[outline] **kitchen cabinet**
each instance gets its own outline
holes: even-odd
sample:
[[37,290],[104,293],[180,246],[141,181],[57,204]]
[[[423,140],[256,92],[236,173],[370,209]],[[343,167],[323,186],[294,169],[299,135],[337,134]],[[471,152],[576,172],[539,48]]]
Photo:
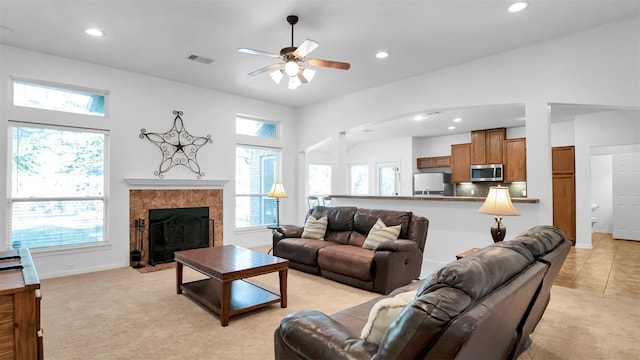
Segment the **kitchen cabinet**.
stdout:
[[468,144],[455,144],[451,145],[451,182],[453,183],[470,182],[470,168],[471,162],[470,158],[471,150],[471,144],[467,143]]
[[504,182],[506,183],[526,181],[526,138],[516,138],[514,139],[510,139],[504,140]]
[[575,174],[575,155],[574,146],[565,146],[561,147],[552,147],[552,174]]
[[575,200],[576,196],[575,183],[575,154],[573,146],[552,147],[552,177],[553,225],[560,228],[565,234],[567,239],[575,243],[576,237],[576,229]]
[[473,131],[471,133],[471,148],[470,152],[471,164],[499,164],[503,163],[503,143],[506,137],[506,128],[497,128],[493,129],[489,129]]
[[441,156],[439,157],[426,157],[417,159],[417,168],[419,169],[439,167],[450,167],[451,165],[450,156]]
[[575,175],[561,174],[563,175],[554,175],[552,178],[553,204],[553,225],[561,229],[565,234],[567,239],[575,243],[576,224],[575,209]]

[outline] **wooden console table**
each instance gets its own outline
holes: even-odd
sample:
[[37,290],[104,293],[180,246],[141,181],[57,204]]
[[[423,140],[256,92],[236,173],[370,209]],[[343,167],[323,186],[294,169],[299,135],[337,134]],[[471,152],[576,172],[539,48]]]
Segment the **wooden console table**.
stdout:
[[43,343],[42,330],[40,326],[40,284],[28,249],[17,249],[0,252],[0,315],[0,359],[9,359],[24,360],[43,359]]
[[[232,245],[202,248],[175,252],[176,270],[176,290],[178,295],[184,293],[219,315],[222,326],[227,326],[230,317],[264,307],[279,302],[282,308],[287,308],[287,282],[288,260]],[[242,279],[279,271],[280,296]],[[209,279],[183,283],[183,269],[185,265],[209,277]]]

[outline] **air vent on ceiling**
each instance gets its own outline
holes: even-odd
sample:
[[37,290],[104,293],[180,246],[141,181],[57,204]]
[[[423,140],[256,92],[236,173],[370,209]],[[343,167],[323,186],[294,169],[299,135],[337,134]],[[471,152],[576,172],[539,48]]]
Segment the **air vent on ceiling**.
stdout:
[[213,60],[205,57],[194,55],[193,54],[189,56],[188,59],[191,60],[202,63],[206,64],[210,64],[214,61]]

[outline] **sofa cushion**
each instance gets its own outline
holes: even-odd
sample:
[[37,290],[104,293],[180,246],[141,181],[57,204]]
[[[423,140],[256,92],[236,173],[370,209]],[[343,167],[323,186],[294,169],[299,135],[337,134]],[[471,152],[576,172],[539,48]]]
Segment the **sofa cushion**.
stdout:
[[540,225],[531,228],[521,233],[515,238],[512,240],[517,240],[525,245],[533,255],[535,259],[548,253],[565,241],[565,235],[561,229],[548,225]]
[[409,302],[411,302],[415,297],[417,290],[400,293],[392,297],[384,298],[380,300],[371,308],[367,322],[361,332],[361,337],[367,341],[372,343],[379,344],[387,329],[391,323],[396,318]]
[[401,229],[401,225],[391,226],[386,226],[384,222],[379,218],[375,224],[371,229],[362,247],[368,249],[374,250],[383,242],[397,239]]
[[330,207],[318,206],[309,210],[308,216],[313,216],[317,219],[326,216],[328,219],[328,223],[327,230],[334,231],[352,231],[353,227],[354,215],[356,211],[356,207]]
[[318,251],[318,264],[322,270],[324,270],[358,279],[364,281],[373,281],[371,266],[372,267],[374,252],[370,250],[348,245],[338,245],[334,244],[333,246],[324,247]]
[[320,240],[324,240],[324,237],[326,232],[328,220],[326,216],[317,219],[313,216],[309,216],[306,220],[304,227],[304,230],[301,236],[303,238]]
[[472,255],[451,263],[429,276],[418,293],[423,294],[445,286],[459,289],[470,296],[472,301],[476,301],[517,275],[535,261],[523,244],[508,241],[509,247],[493,244]]
[[329,242],[320,240],[296,238],[284,238],[277,243],[277,256],[296,262],[314,267],[318,266],[318,251],[322,248],[330,246],[337,246],[336,244]]
[[392,226],[401,225],[401,229],[398,238],[405,239],[407,238],[407,234],[412,213],[405,211],[382,210],[374,209],[364,209],[358,208],[354,216],[354,230],[363,234],[368,234],[372,227],[374,226],[378,219],[382,220],[386,226]]

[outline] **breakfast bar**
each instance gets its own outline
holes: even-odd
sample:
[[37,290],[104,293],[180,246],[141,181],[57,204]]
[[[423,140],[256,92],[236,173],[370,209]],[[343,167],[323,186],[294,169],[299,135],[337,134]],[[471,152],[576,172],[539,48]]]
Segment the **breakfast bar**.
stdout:
[[[452,196],[367,196],[331,195],[333,206],[355,206],[365,208],[397,210],[407,210],[429,219],[429,230],[425,249],[421,274],[422,278],[446,264],[456,259],[456,255],[473,248],[482,248],[493,243],[489,227],[495,222],[493,216],[478,213],[477,210],[483,203],[486,198],[480,197]],[[521,232],[533,226],[547,222],[540,219],[540,200],[532,198],[511,198],[513,204],[521,215],[504,217],[502,221],[507,228],[506,239],[511,239]]]

